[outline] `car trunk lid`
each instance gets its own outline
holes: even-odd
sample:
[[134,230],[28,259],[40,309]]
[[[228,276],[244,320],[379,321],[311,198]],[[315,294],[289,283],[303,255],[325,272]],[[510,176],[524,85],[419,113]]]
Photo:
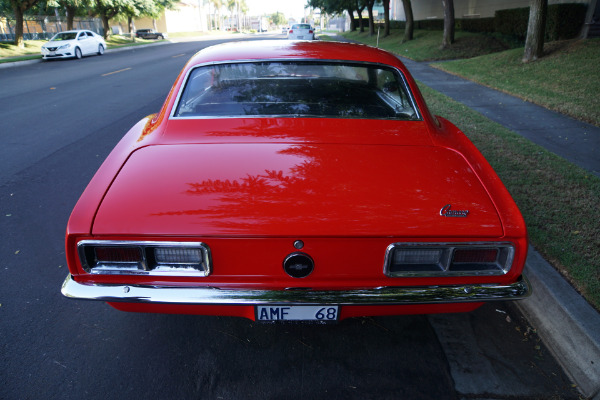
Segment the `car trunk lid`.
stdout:
[[292,143],[215,143],[211,144],[165,145],[150,146],[139,149],[130,156],[107,192],[98,210],[93,226],[93,235],[121,235],[214,237],[221,236],[256,237],[344,236],[397,237],[501,237],[503,232],[495,207],[474,171],[460,154],[450,149],[431,146],[414,146]]

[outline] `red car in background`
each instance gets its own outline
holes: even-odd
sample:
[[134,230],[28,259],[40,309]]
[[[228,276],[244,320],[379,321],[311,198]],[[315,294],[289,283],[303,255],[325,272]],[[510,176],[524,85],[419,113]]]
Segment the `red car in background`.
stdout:
[[184,67],[159,113],[140,120],[125,136],[106,159],[75,206],[67,226],[66,251],[70,273],[61,288],[65,297],[99,300],[126,311],[237,316],[263,321],[338,321],[347,317],[472,311],[486,301],[519,299],[528,295],[530,288],[522,273],[528,246],[524,220],[504,185],[474,145],[450,121],[431,115],[410,73],[393,54],[363,45],[327,42],[257,41],[252,46],[237,42],[200,50]]

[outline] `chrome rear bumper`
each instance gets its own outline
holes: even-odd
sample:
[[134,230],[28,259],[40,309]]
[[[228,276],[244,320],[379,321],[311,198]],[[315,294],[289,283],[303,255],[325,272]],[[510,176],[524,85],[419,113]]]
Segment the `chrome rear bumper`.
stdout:
[[522,275],[515,283],[507,285],[484,284],[472,285],[409,287],[387,287],[364,289],[319,291],[309,290],[263,290],[203,288],[129,285],[87,284],[76,282],[69,274],[62,285],[62,294],[69,298],[115,302],[208,305],[237,305],[282,304],[391,305],[475,302],[522,299],[530,295],[531,287],[527,279]]

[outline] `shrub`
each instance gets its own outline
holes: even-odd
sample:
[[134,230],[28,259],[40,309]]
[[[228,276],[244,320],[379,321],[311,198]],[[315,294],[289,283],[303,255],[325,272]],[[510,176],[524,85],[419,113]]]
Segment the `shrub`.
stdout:
[[[549,41],[569,39],[576,37],[580,31],[585,19],[587,5],[579,3],[569,3],[567,4],[557,4],[549,5],[548,8],[545,32],[545,38]],[[527,33],[529,14],[529,7],[505,10],[497,10],[494,19],[494,28],[496,32],[515,37],[524,42]]]
[[471,32],[477,32],[490,33],[494,32],[494,17],[487,18],[465,18],[460,20],[461,24],[461,30]]

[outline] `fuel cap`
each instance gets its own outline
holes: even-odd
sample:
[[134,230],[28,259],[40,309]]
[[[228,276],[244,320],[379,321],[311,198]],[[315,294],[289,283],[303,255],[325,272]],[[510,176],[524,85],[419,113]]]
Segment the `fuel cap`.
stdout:
[[283,263],[283,266],[286,273],[292,277],[297,278],[303,278],[309,275],[313,271],[314,267],[314,261],[309,255],[299,252],[288,254]]

